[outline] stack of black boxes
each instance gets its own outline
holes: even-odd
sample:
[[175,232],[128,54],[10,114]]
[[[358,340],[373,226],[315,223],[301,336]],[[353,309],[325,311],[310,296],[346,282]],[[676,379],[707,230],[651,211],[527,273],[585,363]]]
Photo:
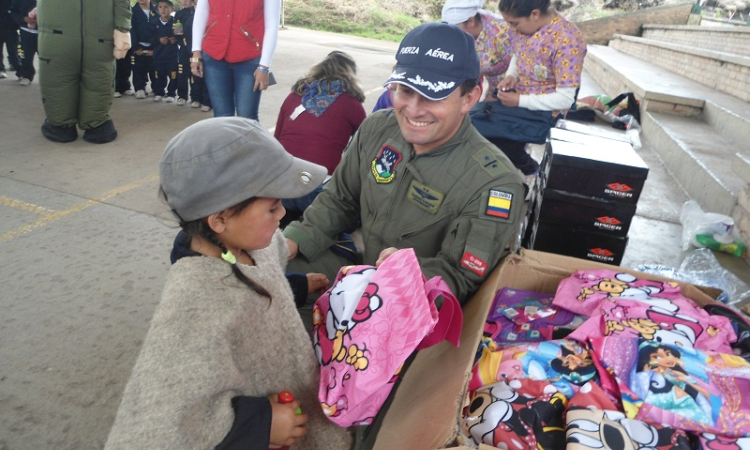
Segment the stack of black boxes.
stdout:
[[628,240],[627,234],[649,169],[632,147],[624,133],[611,135],[592,126],[560,121],[568,129],[552,128],[541,165],[539,195],[534,201],[533,225],[526,240],[526,246],[538,250],[618,265],[622,260]]

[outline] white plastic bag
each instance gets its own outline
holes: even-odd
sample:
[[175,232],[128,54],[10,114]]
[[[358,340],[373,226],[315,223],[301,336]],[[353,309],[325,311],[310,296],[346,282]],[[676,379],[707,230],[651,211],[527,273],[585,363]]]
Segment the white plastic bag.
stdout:
[[716,288],[722,291],[717,300],[732,305],[745,302],[750,296],[750,287],[743,281],[731,272],[723,268],[711,250],[707,248],[694,250],[686,256],[679,268],[675,268],[662,265],[646,264],[635,267],[636,270],[698,285]]
[[731,217],[721,214],[704,212],[698,203],[692,199],[683,204],[680,215],[680,221],[683,225],[682,242],[682,250],[688,250],[692,246],[698,248],[709,248],[737,256],[743,257],[747,256],[747,247],[734,227],[734,221]]

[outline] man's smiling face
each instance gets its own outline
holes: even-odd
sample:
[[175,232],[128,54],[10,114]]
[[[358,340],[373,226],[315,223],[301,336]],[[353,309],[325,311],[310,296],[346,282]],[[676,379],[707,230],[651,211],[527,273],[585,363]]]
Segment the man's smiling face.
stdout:
[[430,100],[420,94],[415,90],[403,84],[398,84],[396,90],[392,92],[395,113],[404,139],[413,145],[415,150],[418,154],[427,152],[442,145],[453,137],[462,124],[464,117],[479,98],[479,86],[462,96],[460,87],[442,100]]

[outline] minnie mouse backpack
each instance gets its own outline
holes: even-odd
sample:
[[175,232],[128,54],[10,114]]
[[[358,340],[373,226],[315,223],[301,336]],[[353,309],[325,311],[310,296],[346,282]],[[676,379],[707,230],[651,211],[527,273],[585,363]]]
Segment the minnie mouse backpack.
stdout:
[[[414,351],[429,347],[446,340],[458,347],[462,324],[462,312],[459,303],[444,281],[438,276],[426,281],[413,249],[402,249],[390,256],[378,267],[362,265],[345,267],[340,270],[331,288],[318,299],[313,308],[313,342],[321,373],[318,397],[323,411],[331,421],[343,427],[370,424],[389,395],[405,361]],[[434,300],[441,295],[445,298],[439,313]]]

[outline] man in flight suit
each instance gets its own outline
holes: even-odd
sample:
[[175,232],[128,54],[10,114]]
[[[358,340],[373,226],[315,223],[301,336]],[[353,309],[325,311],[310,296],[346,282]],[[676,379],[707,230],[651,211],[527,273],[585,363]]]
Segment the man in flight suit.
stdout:
[[479,63],[473,37],[455,26],[442,23],[428,23],[417,27],[407,34],[398,48],[396,69],[384,85],[397,84],[393,96],[394,109],[377,111],[365,120],[345,151],[342,161],[322,192],[305,212],[301,222],[294,222],[285,228],[290,252],[289,272],[323,272],[332,280],[340,267],[352,263],[331,249],[338,234],[352,225],[360,215],[364,242],[363,264],[374,265],[400,248],[414,248],[425,277],[441,276],[462,303],[466,301],[508,251],[509,242],[517,232],[525,195],[522,179],[505,155],[477,132],[467,114],[481,96]]

